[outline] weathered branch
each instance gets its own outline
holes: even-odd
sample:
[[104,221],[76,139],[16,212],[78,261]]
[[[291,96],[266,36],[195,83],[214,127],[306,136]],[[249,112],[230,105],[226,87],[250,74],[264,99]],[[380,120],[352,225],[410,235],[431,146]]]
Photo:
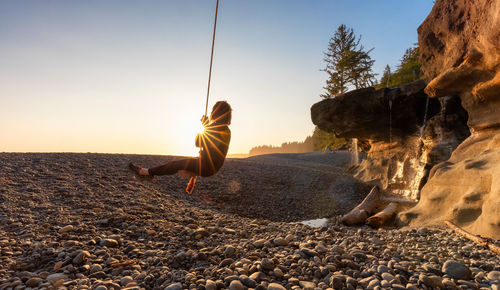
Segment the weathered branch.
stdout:
[[367,218],[376,211],[376,210],[382,203],[380,199],[378,186],[374,186],[370,192],[360,204],[353,209],[348,213],[342,217],[342,223],[349,225],[354,225],[364,223]]
[[376,228],[380,227],[387,221],[393,217],[396,213],[398,209],[398,204],[394,202],[391,202],[390,204],[381,211],[367,219],[366,224]]
[[488,248],[492,251],[498,254],[500,254],[500,247],[490,242],[486,239],[476,235],[470,233],[461,228],[453,223],[449,221],[444,221],[445,224],[457,233],[472,241],[481,246]]
[[119,262],[111,264],[111,267],[114,268],[122,267],[130,265],[134,265],[136,262],[133,260],[129,260],[124,262]]

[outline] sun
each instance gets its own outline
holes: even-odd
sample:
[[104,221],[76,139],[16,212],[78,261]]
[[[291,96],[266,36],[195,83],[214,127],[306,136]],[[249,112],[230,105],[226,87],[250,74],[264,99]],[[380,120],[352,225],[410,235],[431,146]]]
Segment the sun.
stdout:
[[203,133],[204,129],[205,129],[202,124],[199,118],[194,117],[194,118],[185,117],[184,119],[183,117],[183,134],[186,138],[193,139],[193,143],[195,138],[198,133]]
[[196,134],[204,134],[205,128],[201,122],[202,121],[198,121],[195,127],[195,131],[194,136],[196,136]]
[[179,136],[183,141],[186,146],[183,150],[184,154],[188,156],[197,156],[199,152],[199,148],[195,147],[195,139],[197,135],[204,132],[204,128],[199,118],[191,118],[185,117],[187,118],[183,118],[183,123],[181,132],[181,136]]

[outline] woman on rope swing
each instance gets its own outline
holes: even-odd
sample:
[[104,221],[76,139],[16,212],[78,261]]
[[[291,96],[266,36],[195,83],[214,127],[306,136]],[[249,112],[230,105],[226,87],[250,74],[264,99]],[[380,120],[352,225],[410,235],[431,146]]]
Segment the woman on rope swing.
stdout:
[[132,163],[128,164],[130,168],[140,176],[171,175],[178,173],[186,177],[192,177],[186,189],[188,193],[192,192],[197,176],[207,177],[216,174],[223,164],[227,154],[231,136],[231,132],[228,126],[231,124],[232,110],[229,104],[225,101],[219,101],[214,105],[209,119],[204,115],[201,120],[205,128],[203,133],[196,134],[195,145],[200,148],[200,156],[171,161],[166,164],[151,168],[143,168]]

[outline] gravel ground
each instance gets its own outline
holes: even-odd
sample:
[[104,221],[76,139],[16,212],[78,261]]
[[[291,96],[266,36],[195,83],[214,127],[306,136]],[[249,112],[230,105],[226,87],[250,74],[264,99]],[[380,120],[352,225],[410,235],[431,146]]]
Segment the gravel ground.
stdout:
[[[0,157],[0,289],[188,289],[316,289],[439,289],[500,289],[500,261],[499,257],[444,228],[392,229],[349,228],[338,224],[336,215],[344,213],[362,199],[368,189],[343,172],[349,158],[345,153],[323,154],[285,154],[228,160],[218,176],[200,179],[192,195],[184,194],[186,179],[176,176],[140,179],[126,169],[127,162],[132,161],[148,166],[160,164],[172,157],[158,156],[92,154],[18,154],[2,153]],[[331,216],[331,224],[319,228],[312,228],[295,221]]]

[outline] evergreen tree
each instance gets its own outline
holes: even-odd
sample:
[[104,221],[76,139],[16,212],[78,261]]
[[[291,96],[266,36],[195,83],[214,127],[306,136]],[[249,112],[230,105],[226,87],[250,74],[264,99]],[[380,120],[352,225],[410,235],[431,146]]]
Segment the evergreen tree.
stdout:
[[395,72],[391,73],[389,65],[387,65],[384,71],[383,75],[377,88],[392,87],[397,86],[415,81],[421,78],[421,65],[419,59],[419,46],[407,48]]
[[397,83],[396,85],[412,82],[421,78],[421,64],[419,58],[419,47],[415,46],[407,49],[402,57],[401,62],[397,69],[393,80]]
[[368,54],[374,49],[371,49],[367,52],[363,51],[363,46],[361,46],[359,51],[353,55],[351,74],[352,76],[352,82],[356,89],[358,89],[373,86],[375,82],[375,75],[372,71],[372,67],[374,62]]
[[323,150],[326,146],[330,146],[333,149],[337,149],[342,146],[346,144],[346,140],[344,138],[340,138],[335,135],[335,133],[330,133],[322,130],[316,126],[313,133],[312,137],[311,137],[313,145],[313,149],[316,151]]
[[389,65],[386,65],[385,69],[384,70],[383,74],[380,80],[379,86],[378,88],[390,87],[391,83],[391,70]]
[[330,40],[324,59],[326,66],[324,70],[329,76],[326,82],[325,93],[321,96],[328,99],[338,95],[342,95],[348,90],[351,85],[357,89],[373,85],[375,75],[372,71],[372,67],[374,62],[368,54],[374,49],[366,51],[360,43],[360,38],[357,38],[352,28],[348,28],[346,25],[342,24],[338,28],[334,35]]

